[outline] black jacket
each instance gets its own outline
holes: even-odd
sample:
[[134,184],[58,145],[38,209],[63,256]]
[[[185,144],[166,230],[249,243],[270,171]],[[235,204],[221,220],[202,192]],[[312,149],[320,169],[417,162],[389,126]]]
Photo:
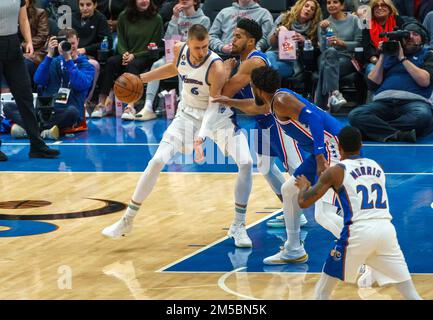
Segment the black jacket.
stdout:
[[86,48],[86,54],[93,57],[97,57],[97,52],[104,37],[107,37],[110,44],[110,49],[112,46],[112,36],[108,25],[107,20],[103,14],[98,11],[95,11],[94,15],[88,19],[84,25],[81,25],[81,17],[80,13],[76,13],[72,15],[72,27],[77,31],[79,39],[79,48]]

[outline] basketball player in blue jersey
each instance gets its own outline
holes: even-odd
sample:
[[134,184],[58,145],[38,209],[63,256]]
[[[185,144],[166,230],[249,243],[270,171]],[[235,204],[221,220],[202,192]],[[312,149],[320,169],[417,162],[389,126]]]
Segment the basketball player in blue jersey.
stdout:
[[[300,210],[297,200],[298,189],[295,185],[295,180],[293,176],[304,175],[313,183],[320,174],[331,165],[339,161],[338,141],[337,137],[342,125],[334,118],[301,96],[288,89],[280,89],[281,79],[278,71],[268,66],[264,66],[253,70],[251,75],[252,85],[255,101],[247,100],[230,99],[226,97],[219,97],[215,101],[242,109],[247,108],[258,114],[266,114],[271,110],[278,124],[288,136],[292,137],[304,151],[311,154],[295,171],[293,175],[283,185],[281,189],[284,207],[284,216],[287,234],[287,240],[280,252],[263,260],[265,264],[303,263],[308,260],[308,256],[300,239]],[[334,193],[330,192],[315,206],[315,218],[318,223],[338,237],[342,227],[342,219],[336,213],[337,208],[333,205],[334,201]]]
[[358,270],[362,264],[367,264],[386,277],[385,280],[377,279],[380,286],[389,283],[395,283],[396,287],[405,299],[421,300],[414,286],[403,254],[398,243],[395,228],[391,222],[392,217],[389,208],[389,202],[385,186],[385,175],[383,169],[373,160],[361,157],[360,153],[362,136],[359,130],[349,126],[342,129],[338,135],[341,158],[340,163],[324,171],[312,188],[311,183],[304,175],[297,177],[296,185],[300,190],[298,197],[298,201],[301,208],[305,208],[311,205],[331,189],[335,190],[344,215],[344,225],[340,236],[325,263],[321,277],[316,285],[315,294],[315,299],[329,299],[339,280],[351,283],[355,282],[358,274]]
[[[276,195],[282,202],[281,188],[285,180],[284,176],[276,164],[276,158],[279,158],[288,172],[292,174],[302,161],[302,156],[293,139],[284,134],[279,126],[277,126],[274,118],[270,111],[266,114],[255,114],[255,140],[257,156],[257,168],[261,172]],[[236,99],[252,99],[254,96],[250,85],[251,79],[251,74],[254,69],[264,66],[270,66],[270,62],[264,53],[256,49],[256,44],[262,37],[262,28],[256,21],[244,18],[238,21],[237,26],[234,32],[232,44],[232,55],[240,55],[240,65],[237,71],[229,80],[225,85],[222,91],[222,96],[233,97]],[[231,74],[234,60],[225,60],[225,65],[228,66],[227,71]],[[301,217],[301,225],[305,225],[308,221],[303,214]],[[239,108],[242,111],[248,114],[251,110]],[[281,224],[281,219],[274,219],[277,223]],[[284,227],[284,219],[282,223]]]
[[173,77],[179,74],[183,82],[183,88],[181,94],[181,99],[176,116],[167,129],[155,154],[148,164],[139,181],[126,211],[120,220],[103,230],[102,234],[111,238],[119,238],[131,233],[133,220],[137,213],[143,201],[148,197],[155,185],[160,172],[169,161],[180,152],[191,153],[195,144],[201,145],[206,137],[210,137],[224,154],[230,155],[235,161],[239,170],[235,190],[235,219],[228,232],[229,237],[233,237],[236,247],[252,247],[252,243],[246,232],[245,223],[246,209],[252,186],[252,160],[246,136],[237,130],[231,118],[234,113],[228,108],[223,108],[217,103],[212,102],[213,98],[220,94],[226,79],[224,66],[220,57],[215,53],[209,50],[209,37],[206,28],[196,23],[189,29],[187,43],[176,43],[174,50],[175,58],[173,62],[139,75],[143,83]]

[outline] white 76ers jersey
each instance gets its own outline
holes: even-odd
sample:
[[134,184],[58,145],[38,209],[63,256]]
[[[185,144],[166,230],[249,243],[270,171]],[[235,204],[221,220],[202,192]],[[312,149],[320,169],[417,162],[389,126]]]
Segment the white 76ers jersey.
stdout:
[[365,158],[355,158],[342,160],[338,165],[342,166],[345,170],[343,183],[340,189],[337,193],[344,215],[344,225],[351,224],[356,221],[370,219],[392,219],[389,209],[389,203],[385,185],[385,175],[382,168],[373,160]]
[[221,59],[217,54],[209,50],[208,54],[204,61],[199,65],[193,65],[190,61],[190,55],[188,46],[185,44],[182,48],[179,55],[177,63],[177,67],[179,75],[182,78],[183,86],[181,97],[182,104],[189,107],[201,109],[207,109],[209,102],[209,88],[208,75],[211,65],[216,61]]

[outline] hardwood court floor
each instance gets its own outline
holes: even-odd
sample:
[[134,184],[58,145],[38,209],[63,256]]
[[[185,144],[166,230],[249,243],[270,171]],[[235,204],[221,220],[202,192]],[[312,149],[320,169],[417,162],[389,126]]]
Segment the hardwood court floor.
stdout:
[[[155,272],[163,267],[196,251],[199,245],[208,245],[225,236],[233,217],[233,192],[236,175],[224,173],[218,174],[194,173],[162,173],[152,194],[145,202],[135,222],[133,233],[128,237],[117,241],[104,238],[99,231],[119,219],[122,212],[86,218],[44,221],[56,224],[59,228],[53,232],[32,236],[1,238],[0,275],[1,282],[0,299],[249,299],[310,299],[319,274],[278,272],[237,272],[227,273]],[[20,172],[16,173],[2,173],[0,183],[0,202],[15,200],[44,200],[52,202],[51,206],[23,209],[0,209],[0,214],[45,214],[95,209],[102,205],[98,202],[86,198],[109,199],[127,203],[134,189],[140,173],[66,173]],[[268,207],[279,207],[280,204],[261,175],[255,174],[248,212],[247,224],[251,224],[264,218],[263,214],[257,214]],[[338,289],[333,295],[333,299],[399,299],[398,291],[390,287],[358,290],[355,285],[339,284]],[[423,299],[433,299],[433,276],[426,274],[413,276],[415,284]]]

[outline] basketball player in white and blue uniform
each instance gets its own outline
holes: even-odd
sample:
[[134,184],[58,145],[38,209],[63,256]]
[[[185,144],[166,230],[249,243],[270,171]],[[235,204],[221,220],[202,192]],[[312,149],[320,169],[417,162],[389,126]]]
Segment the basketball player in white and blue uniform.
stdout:
[[[255,123],[255,147],[257,155],[257,168],[261,172],[276,195],[282,201],[281,189],[282,185],[285,181],[283,174],[276,164],[276,159],[279,158],[287,172],[292,174],[296,168],[300,165],[303,159],[303,153],[297,146],[294,140],[286,135],[279,126],[277,126],[274,118],[270,111],[266,114],[257,114],[255,107],[251,106],[240,110],[247,114],[254,115]],[[253,99],[254,97],[250,84],[252,70],[264,66],[270,66],[270,62],[264,53],[256,49],[256,44],[262,37],[262,28],[256,21],[244,18],[239,20],[233,36],[232,47],[232,55],[240,55],[240,64],[238,70],[229,80],[224,87],[222,93],[223,96],[232,97],[236,99]],[[232,61],[228,60],[225,63],[229,72],[234,65],[235,61],[234,58]],[[308,222],[303,214],[301,217],[301,225],[305,225]],[[284,220],[275,219],[274,224],[284,224]]]
[[373,160],[361,157],[360,150],[362,145],[361,134],[358,129],[351,127],[344,127],[339,134],[339,145],[342,162],[324,171],[314,186],[310,188],[311,184],[308,178],[302,175],[297,178],[296,184],[299,189],[298,201],[301,208],[307,208],[323,196],[330,189],[334,189],[344,215],[344,225],[340,237],[331,251],[325,263],[321,277],[316,286],[315,293],[315,299],[329,299],[339,280],[351,283],[355,283],[361,264],[367,264],[386,277],[377,278],[379,285],[394,283],[399,292],[407,299],[421,299],[414,286],[404,257],[397,240],[396,231],[391,221],[392,217],[389,208],[389,202],[385,185],[385,174],[382,168]]
[[[295,171],[292,176],[283,184],[281,189],[284,207],[284,217],[286,225],[287,239],[282,250],[278,253],[264,259],[265,264],[303,263],[308,260],[308,256],[300,239],[300,210],[297,200],[298,190],[295,185],[295,176],[304,175],[313,183],[327,167],[339,162],[338,141],[337,137],[342,125],[334,118],[301,96],[288,89],[280,89],[281,79],[278,71],[268,66],[264,66],[253,70],[251,75],[252,87],[256,102],[245,100],[230,99],[223,97],[216,101],[235,107],[243,107],[253,104],[251,108],[255,108],[257,113],[267,113],[271,110],[278,124],[288,136],[292,137],[297,143],[299,148],[310,154]],[[331,190],[315,207],[315,218],[318,223],[331,232],[338,238],[342,227],[342,218],[336,214],[337,209],[334,205],[334,194]]]
[[142,203],[151,192],[163,167],[178,153],[183,152],[187,154],[192,152],[195,144],[201,145],[206,137],[210,137],[218,146],[223,153],[231,156],[235,161],[239,170],[235,188],[235,219],[228,232],[229,237],[233,237],[236,247],[251,247],[252,243],[246,232],[245,223],[246,209],[252,186],[252,160],[246,136],[238,130],[232,120],[233,112],[228,108],[224,108],[212,101],[215,96],[220,95],[226,80],[224,65],[220,57],[215,53],[209,50],[209,37],[206,28],[201,25],[196,24],[189,29],[187,43],[176,43],[174,50],[175,58],[173,62],[139,75],[143,83],[169,78],[179,75],[183,82],[183,88],[181,94],[181,99],[176,116],[167,129],[155,154],[148,164],[139,181],[126,211],[121,219],[102,231],[103,235],[112,238],[119,238],[130,233],[132,229],[132,223]]

